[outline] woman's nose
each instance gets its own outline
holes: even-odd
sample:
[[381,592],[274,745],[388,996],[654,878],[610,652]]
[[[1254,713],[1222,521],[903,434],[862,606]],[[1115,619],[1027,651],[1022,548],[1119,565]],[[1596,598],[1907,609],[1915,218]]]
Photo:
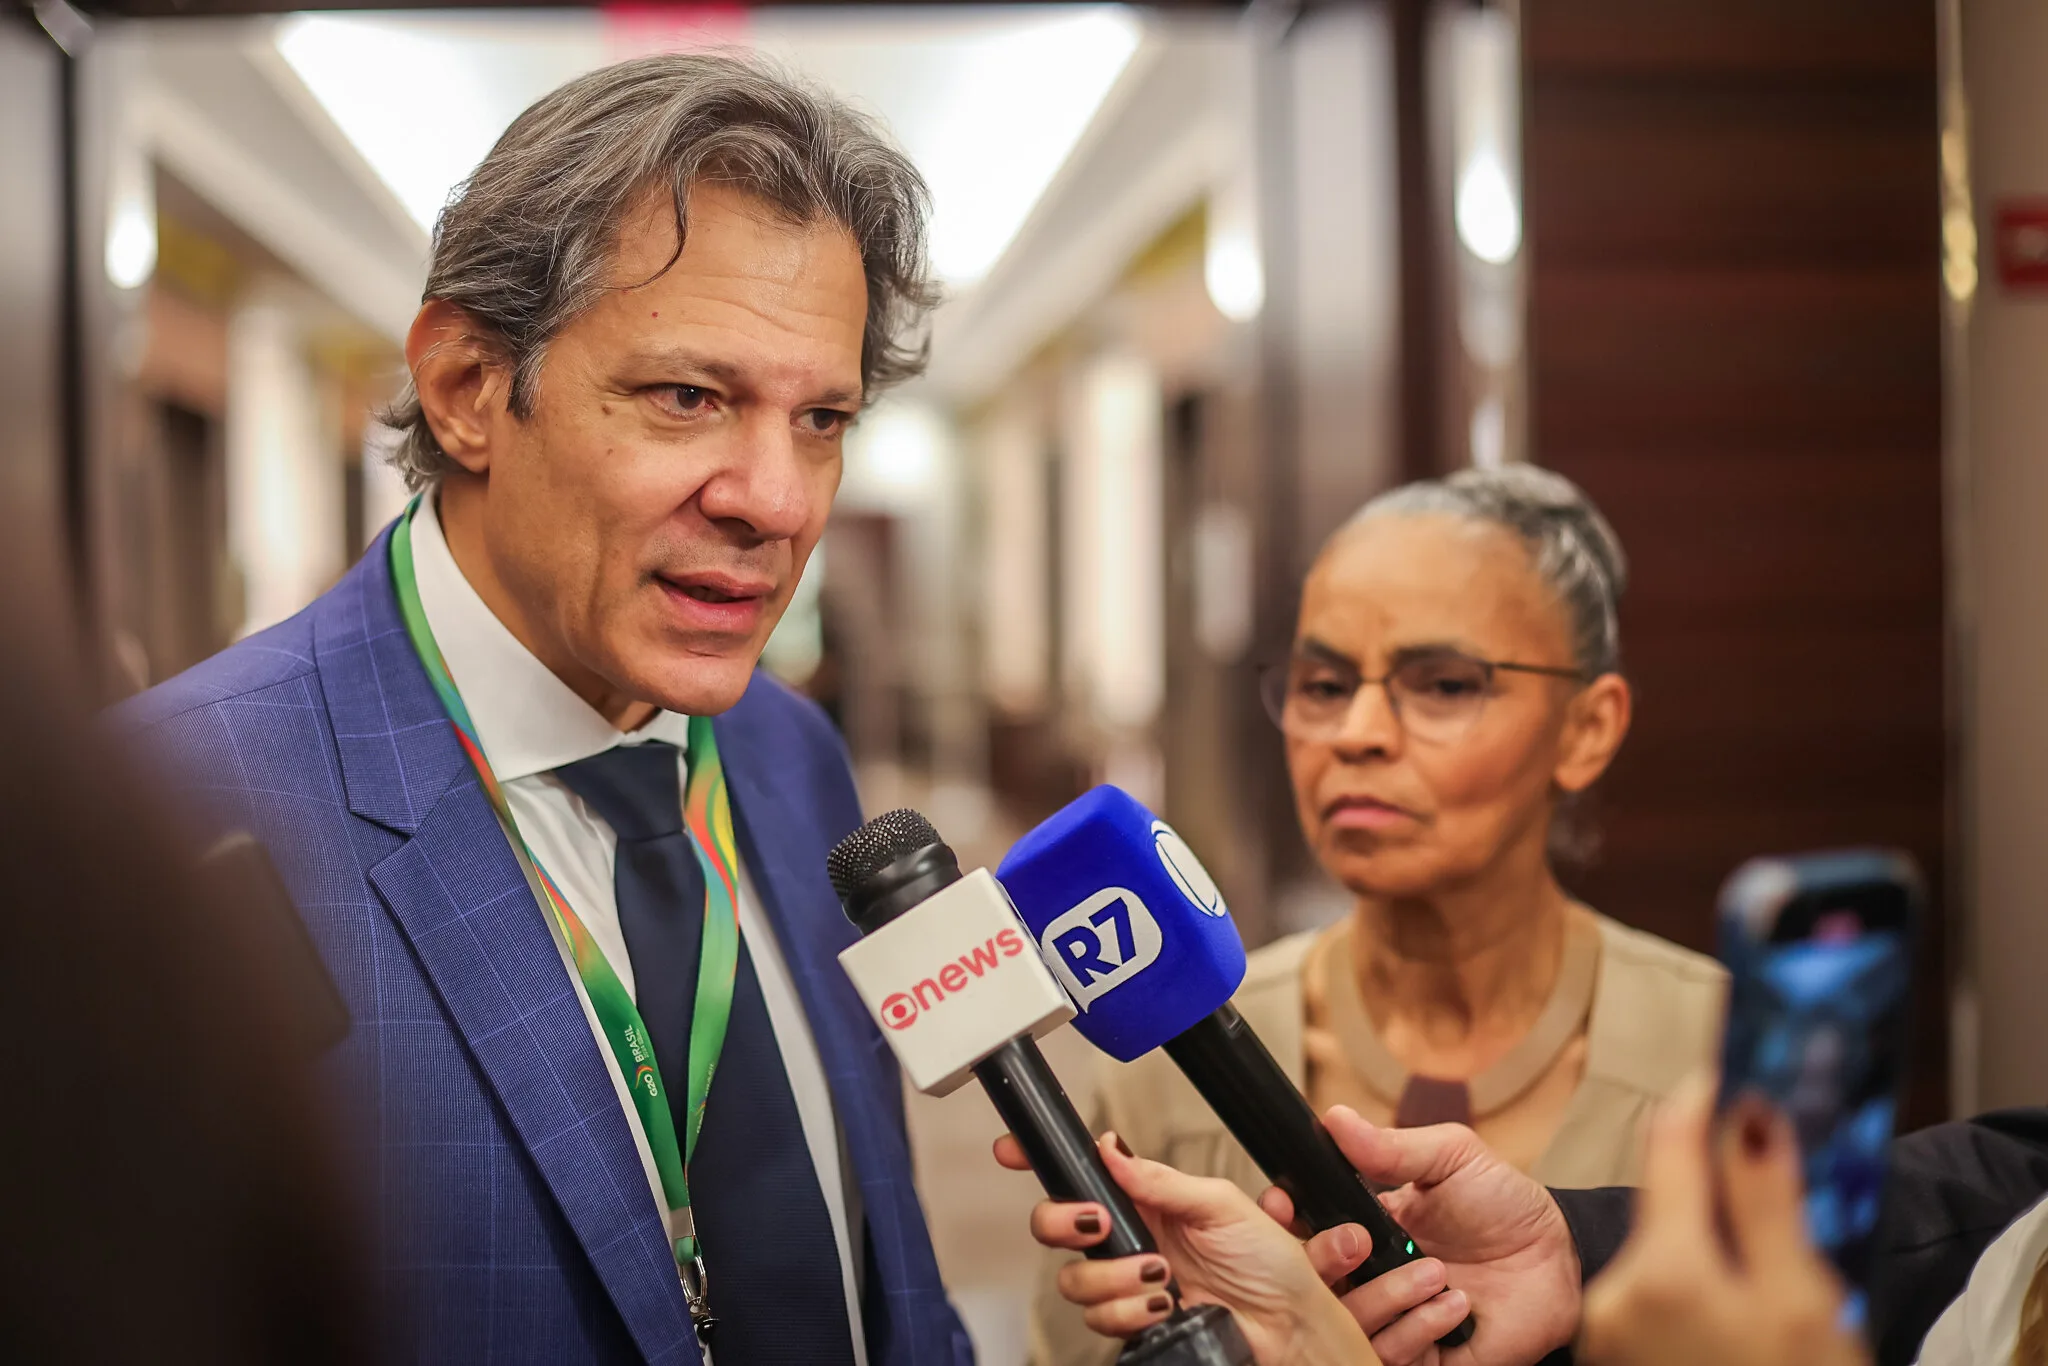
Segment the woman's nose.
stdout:
[[1339,754],[1348,757],[1361,757],[1374,753],[1390,754],[1398,752],[1404,734],[1388,688],[1383,683],[1363,682],[1353,695],[1334,739],[1334,745]]

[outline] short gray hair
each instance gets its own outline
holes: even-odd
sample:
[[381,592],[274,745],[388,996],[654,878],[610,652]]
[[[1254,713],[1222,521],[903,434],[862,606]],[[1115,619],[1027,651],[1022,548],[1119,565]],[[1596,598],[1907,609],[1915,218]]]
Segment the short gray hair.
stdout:
[[[520,418],[530,417],[547,343],[601,296],[622,220],[644,193],[665,188],[673,198],[680,254],[691,186],[715,182],[759,196],[796,225],[831,220],[847,228],[860,252],[869,293],[861,373],[866,398],[923,370],[929,344],[920,325],[938,298],[925,255],[929,190],[911,163],[862,115],[751,58],[695,53],[645,56],[587,73],[539,100],[517,118],[443,210],[436,225],[425,296],[459,305],[511,367],[510,409]],[[401,434],[390,459],[412,488],[422,488],[452,467],[426,422],[411,382],[382,419]]]
[[1573,638],[1574,662],[1588,678],[1620,670],[1621,656],[1617,608],[1627,582],[1627,564],[1619,538],[1595,505],[1575,484],[1557,473],[1523,462],[1494,468],[1461,470],[1443,478],[1413,482],[1378,496],[1361,509],[1353,521],[1390,513],[1443,513],[1500,526],[1514,533],[1525,544],[1540,580],[1554,593],[1567,615]]

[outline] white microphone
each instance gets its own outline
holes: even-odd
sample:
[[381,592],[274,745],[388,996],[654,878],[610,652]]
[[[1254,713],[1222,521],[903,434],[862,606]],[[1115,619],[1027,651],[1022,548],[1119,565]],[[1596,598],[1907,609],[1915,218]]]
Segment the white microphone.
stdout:
[[962,876],[843,950],[838,959],[918,1091],[937,1096],[947,1095],[969,1080],[975,1066],[1021,1035],[1037,1040],[1074,1017],[1075,1010],[1037,953],[1006,892],[986,868]]
[[[976,1076],[1050,1197],[1063,1201],[1091,1201],[1106,1210],[1108,1229],[1086,1256],[1115,1259],[1159,1250],[1134,1203],[1114,1181],[1092,1137],[1036,1046],[1036,1039],[1074,1017],[1074,1008],[1036,951],[1007,893],[985,868],[962,875],[956,856],[922,815],[903,808],[877,817],[839,842],[828,857],[828,875],[861,939],[839,959],[915,1086],[941,1096]],[[1252,1351],[1235,1321],[1221,1305],[1181,1306],[1176,1286],[1167,1284],[1175,1312],[1131,1338],[1119,1357],[1119,1366],[1255,1366]]]

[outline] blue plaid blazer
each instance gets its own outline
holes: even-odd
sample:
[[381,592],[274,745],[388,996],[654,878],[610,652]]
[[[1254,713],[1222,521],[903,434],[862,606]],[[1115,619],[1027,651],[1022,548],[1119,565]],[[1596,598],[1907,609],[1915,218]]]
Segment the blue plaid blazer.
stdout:
[[[330,1064],[366,1192],[374,1197],[377,1264],[394,1360],[429,1363],[697,1362],[699,1357],[663,1228],[618,1098],[548,928],[404,632],[390,579],[387,531],[342,582],[303,612],[126,703],[114,713],[205,826],[250,828],[271,851],[353,1015],[353,1030]],[[824,873],[826,851],[861,819],[842,745],[819,709],[758,673],[741,702],[716,722],[744,856],[779,935],[824,1062],[865,1218],[865,1327],[872,1366],[967,1366],[973,1351],[941,1284],[912,1177],[897,1066],[835,959],[853,938]]]

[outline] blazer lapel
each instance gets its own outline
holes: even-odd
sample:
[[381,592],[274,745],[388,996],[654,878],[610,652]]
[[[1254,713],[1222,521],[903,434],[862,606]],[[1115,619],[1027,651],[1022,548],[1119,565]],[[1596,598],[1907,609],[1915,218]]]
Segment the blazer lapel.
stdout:
[[351,575],[352,590],[331,595],[315,632],[322,682],[335,728],[350,807],[356,814],[410,838],[368,871],[577,1237],[648,1362],[695,1362],[699,1356],[667,1239],[626,1118],[566,968],[525,877],[405,635],[390,584],[386,531]]
[[873,1362],[951,1361],[950,1346],[920,1343],[924,1291],[943,1299],[936,1261],[911,1178],[912,1166],[901,1119],[900,1073],[836,956],[858,936],[840,911],[824,870],[825,854],[844,831],[821,829],[817,814],[790,800],[774,780],[779,773],[806,773],[813,767],[802,755],[776,753],[790,743],[786,726],[750,705],[764,684],[757,682],[742,703],[717,721],[717,734],[730,792],[741,853],[763,899],[811,1024],[860,1189],[876,1264],[887,1281],[866,1296],[864,1313]]

